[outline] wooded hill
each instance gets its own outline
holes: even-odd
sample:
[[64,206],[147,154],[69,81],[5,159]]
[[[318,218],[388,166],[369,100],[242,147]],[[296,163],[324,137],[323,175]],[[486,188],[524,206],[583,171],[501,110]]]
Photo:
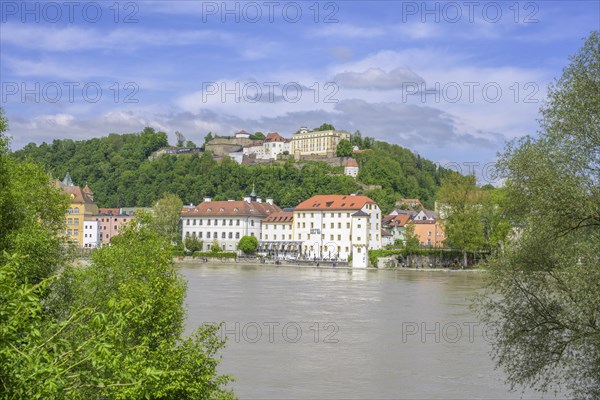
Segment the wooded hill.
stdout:
[[166,192],[177,194],[185,204],[200,202],[206,195],[216,200],[239,199],[249,194],[254,184],[257,194],[265,198],[271,196],[280,207],[292,207],[315,194],[334,193],[341,194],[362,193],[375,199],[385,212],[389,212],[399,197],[419,198],[427,207],[433,207],[434,198],[442,178],[450,172],[400,146],[378,141],[368,140],[369,150],[354,154],[361,168],[357,181],[367,185],[381,185],[381,189],[364,191],[354,179],[343,175],[343,167],[333,167],[321,162],[304,162],[297,164],[292,160],[266,165],[240,165],[228,158],[216,162],[210,153],[186,155],[164,155],[152,162],[147,157],[158,149],[169,145],[167,134],[147,127],[142,132],[135,134],[111,134],[105,137],[79,141],[64,139],[38,145],[31,143],[12,154],[19,159],[29,158],[45,165],[54,177],[62,179],[68,170],[76,184],[83,185],[87,183],[94,192],[96,202],[102,207],[150,206]]

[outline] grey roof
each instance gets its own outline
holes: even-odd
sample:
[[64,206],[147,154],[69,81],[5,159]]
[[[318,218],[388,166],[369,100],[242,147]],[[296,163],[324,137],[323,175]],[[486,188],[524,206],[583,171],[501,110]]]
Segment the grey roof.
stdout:
[[369,216],[369,214],[361,210],[358,211],[352,214],[353,217],[360,217]]

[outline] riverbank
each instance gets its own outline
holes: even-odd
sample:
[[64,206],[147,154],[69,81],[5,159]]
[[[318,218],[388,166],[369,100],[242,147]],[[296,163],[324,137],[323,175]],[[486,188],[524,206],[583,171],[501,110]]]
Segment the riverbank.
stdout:
[[[259,266],[297,268],[322,269],[345,270],[358,270],[345,263],[341,263],[336,266],[331,265],[331,263],[320,263],[317,266],[314,262],[296,263],[283,262],[280,264],[276,264],[272,261],[267,261],[263,262],[256,260],[251,260],[245,259],[239,260],[223,259],[224,260],[209,259],[207,262],[200,258],[184,257],[185,258],[176,257],[173,261],[177,264],[184,264],[188,265],[193,264],[204,265],[225,266],[232,265],[230,266],[244,265],[260,267]],[[389,268],[381,268],[367,267],[369,268],[359,270],[405,271],[440,272],[480,272],[484,270],[475,268],[467,269],[455,269],[434,267],[432,268],[401,267]]]

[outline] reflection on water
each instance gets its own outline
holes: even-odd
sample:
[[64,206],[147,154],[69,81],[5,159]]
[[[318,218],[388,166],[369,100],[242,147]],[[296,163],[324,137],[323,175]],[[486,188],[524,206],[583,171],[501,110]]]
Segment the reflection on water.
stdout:
[[[226,322],[221,332],[228,339],[220,369],[222,373],[231,373],[237,380],[233,386],[240,399],[289,398],[327,398],[331,399],[380,398],[395,399],[520,398],[521,393],[510,393],[489,358],[489,332],[469,310],[469,298],[483,284],[479,273],[420,271],[390,271],[219,265],[182,265],[180,271],[188,280],[188,331],[207,322]],[[525,394],[522,398],[537,398],[537,394]]]

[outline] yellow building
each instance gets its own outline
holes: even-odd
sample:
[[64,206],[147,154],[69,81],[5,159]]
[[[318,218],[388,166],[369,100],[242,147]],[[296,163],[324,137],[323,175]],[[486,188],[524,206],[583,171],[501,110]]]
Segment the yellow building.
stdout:
[[292,135],[291,144],[291,152],[297,160],[304,155],[331,156],[335,156],[338,143],[343,139],[350,140],[350,133],[345,131],[330,130],[322,131],[309,131],[305,128],[301,128],[298,132]]
[[65,216],[65,234],[73,243],[79,247],[83,247],[84,243],[84,220],[89,217],[98,213],[98,208],[93,199],[93,193],[87,185],[83,188],[74,185],[69,173],[68,172],[62,182],[57,181],[57,185],[68,195],[70,196],[71,200],[69,207]]

